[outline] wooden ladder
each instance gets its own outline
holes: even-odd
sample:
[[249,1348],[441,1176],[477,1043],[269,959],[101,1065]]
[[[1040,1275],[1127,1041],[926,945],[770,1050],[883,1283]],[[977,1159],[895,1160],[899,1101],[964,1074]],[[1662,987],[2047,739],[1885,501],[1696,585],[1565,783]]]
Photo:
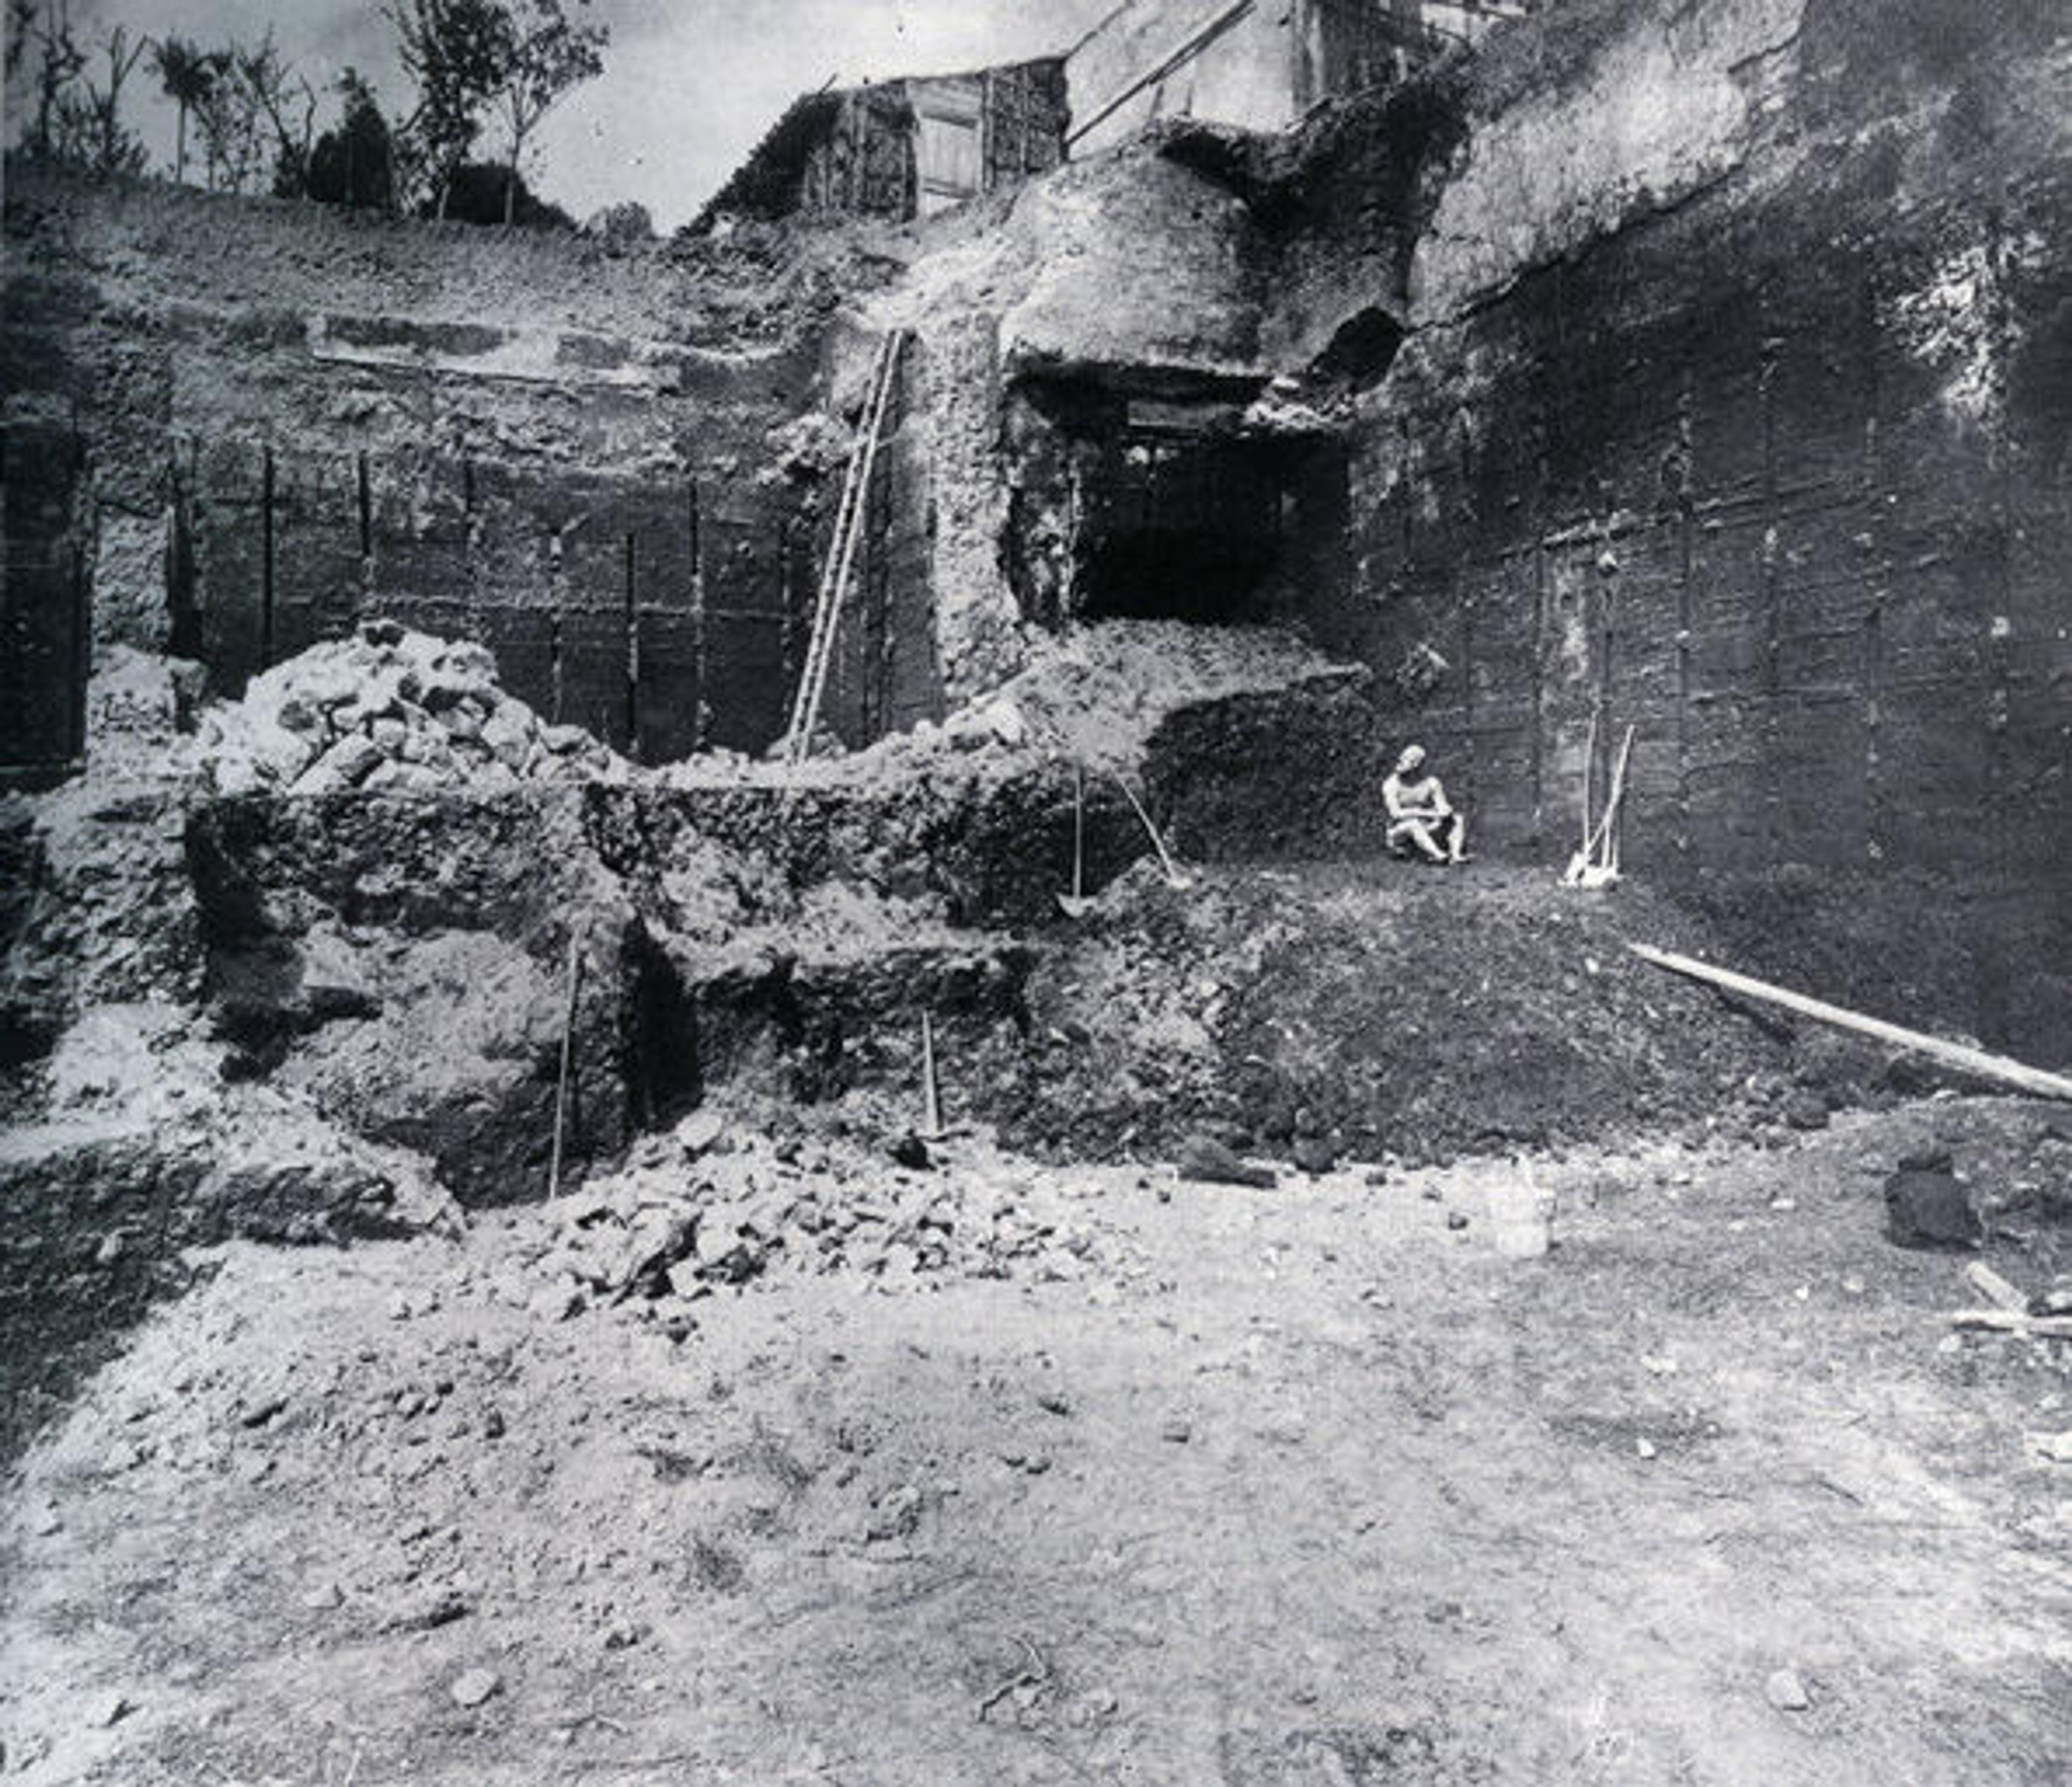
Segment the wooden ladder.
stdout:
[[879,345],[865,406],[861,447],[850,456],[828,557],[823,569],[807,654],[782,745],[781,760],[789,767],[803,764],[810,751],[832,664],[841,614],[863,530],[871,477],[906,340],[905,330],[890,330]]

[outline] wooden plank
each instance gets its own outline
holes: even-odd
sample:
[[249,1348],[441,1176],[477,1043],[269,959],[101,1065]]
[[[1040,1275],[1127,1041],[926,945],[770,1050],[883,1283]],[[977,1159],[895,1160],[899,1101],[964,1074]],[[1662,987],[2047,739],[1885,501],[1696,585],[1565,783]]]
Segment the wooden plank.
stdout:
[[2000,1309],[2021,1313],[2027,1312],[2029,1300],[2012,1283],[1983,1262],[1973,1262],[1966,1268],[1965,1277],[1972,1287],[1984,1295],[1991,1304]]
[[1782,1007],[1803,1015],[1920,1054],[1977,1076],[2003,1083],[2039,1097],[2072,1101],[2072,1080],[2000,1056],[1872,1018],[1688,957],[1629,942],[1629,950],[1641,959],[1665,970]]
[[1951,1326],[1959,1330],[2005,1332],[2026,1336],[2055,1339],[2072,1339],[2072,1316],[2034,1316],[1997,1308],[1961,1310],[1950,1313],[1947,1319]]

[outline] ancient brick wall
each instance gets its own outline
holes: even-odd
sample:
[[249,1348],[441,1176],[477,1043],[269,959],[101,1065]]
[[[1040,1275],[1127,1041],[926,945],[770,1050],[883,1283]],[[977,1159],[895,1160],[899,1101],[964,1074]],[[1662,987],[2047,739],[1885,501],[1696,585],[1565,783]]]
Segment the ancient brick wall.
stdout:
[[10,171],[8,282],[0,340],[9,385],[6,608],[10,673],[47,689],[51,699],[16,706],[4,754],[18,761],[76,749],[68,684],[44,673],[71,650],[76,566],[96,639],[199,655],[220,692],[234,692],[253,671],[376,612],[492,646],[509,687],[532,704],[655,761],[711,743],[757,749],[781,727],[819,492],[817,472],[782,460],[779,430],[815,401],[818,336],[767,266],[727,264],[717,248],[610,254],[587,239],[385,222],[316,208],[230,200],[157,184],[92,188]]

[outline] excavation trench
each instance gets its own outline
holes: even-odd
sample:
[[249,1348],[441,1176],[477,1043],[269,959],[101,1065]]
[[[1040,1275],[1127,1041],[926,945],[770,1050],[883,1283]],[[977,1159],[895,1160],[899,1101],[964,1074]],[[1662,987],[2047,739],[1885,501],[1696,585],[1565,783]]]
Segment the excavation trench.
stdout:
[[[171,856],[141,850],[162,937],[109,908],[148,963],[192,933],[196,1005],[113,1006],[87,1025],[24,1024],[25,1046],[52,1081],[101,1077],[107,1095],[60,1122],[16,1126],[0,1168],[11,1258],[4,1334],[18,1367],[17,1438],[154,1301],[191,1282],[191,1250],[234,1236],[326,1242],[436,1229],[442,1196],[481,1209],[544,1196],[560,1102],[566,1184],[580,1183],[705,1104],[752,1110],[779,1126],[829,1125],[884,1151],[920,1120],[920,1023],[931,1020],[948,1117],[1034,1156],[1075,1161],[1174,1160],[1201,1139],[1303,1167],[1550,1150],[1642,1130],[1752,1135],[1934,1084],[1860,1047],[1753,1025],[1696,989],[1662,982],[1623,953],[1629,936],[1745,966],[1872,1010],[1964,1021],[1983,975],[1956,908],[1920,889],[1905,919],[1950,945],[1909,956],[1893,912],[1779,876],[1742,887],[1575,896],[1537,863],[1489,861],[1465,880],[1384,860],[1371,792],[1395,739],[1367,681],[1335,673],[1174,707],[1147,734],[1135,767],[1104,764],[1094,737],[1051,753],[939,751],[923,766],[812,775],[794,789],[752,776],[597,778],[489,792],[215,794],[171,808]],[[1158,821],[1193,884],[1168,885],[1120,779],[1126,775]],[[158,838],[168,813],[128,799],[107,822]],[[1077,833],[1089,912],[1063,917]],[[1873,961],[1849,942],[1868,924],[1893,931]]]

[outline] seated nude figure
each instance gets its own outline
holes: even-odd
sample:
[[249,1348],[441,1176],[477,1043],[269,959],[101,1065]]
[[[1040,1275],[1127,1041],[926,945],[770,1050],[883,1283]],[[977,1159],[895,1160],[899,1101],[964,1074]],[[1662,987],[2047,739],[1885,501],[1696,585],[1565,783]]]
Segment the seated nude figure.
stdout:
[[1393,854],[1407,854],[1413,850],[1433,863],[1455,866],[1466,861],[1464,819],[1449,804],[1437,776],[1420,774],[1427,756],[1422,747],[1412,743],[1401,752],[1394,771],[1383,784],[1383,797],[1388,818],[1386,842]]

